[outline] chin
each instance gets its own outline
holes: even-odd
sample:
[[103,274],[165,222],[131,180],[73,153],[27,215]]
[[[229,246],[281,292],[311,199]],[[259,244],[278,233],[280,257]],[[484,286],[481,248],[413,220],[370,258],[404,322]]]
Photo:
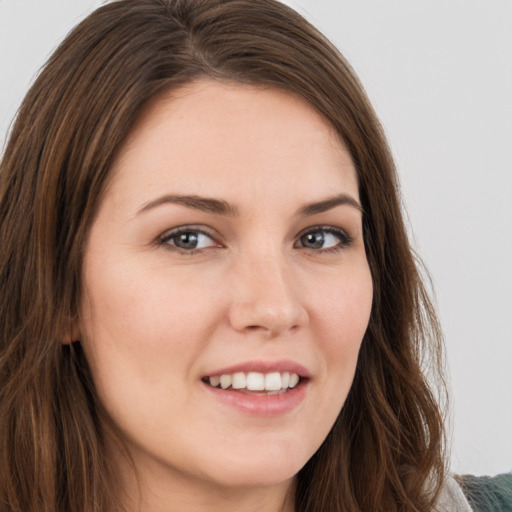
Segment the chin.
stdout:
[[270,454],[268,450],[263,450],[262,456],[258,457],[251,457],[245,456],[237,458],[233,457],[233,460],[220,462],[216,467],[213,477],[219,486],[226,487],[251,488],[257,488],[277,486],[291,481],[307,462],[308,458],[296,455],[292,453]]

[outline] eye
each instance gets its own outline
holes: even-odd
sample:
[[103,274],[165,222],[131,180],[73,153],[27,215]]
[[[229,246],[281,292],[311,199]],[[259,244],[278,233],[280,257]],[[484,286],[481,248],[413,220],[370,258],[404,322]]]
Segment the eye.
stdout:
[[209,235],[203,231],[189,227],[180,227],[167,232],[160,238],[160,243],[174,247],[182,251],[191,252],[211,247],[219,247],[219,244]]
[[343,231],[337,228],[331,227],[317,227],[304,232],[300,235],[296,245],[307,249],[327,252],[340,250],[347,247],[352,243],[352,239]]

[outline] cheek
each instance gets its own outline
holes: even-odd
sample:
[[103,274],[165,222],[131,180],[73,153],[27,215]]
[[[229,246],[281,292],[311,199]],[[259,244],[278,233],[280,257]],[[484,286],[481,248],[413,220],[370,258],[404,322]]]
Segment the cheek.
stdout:
[[353,381],[359,353],[363,338],[367,328],[371,312],[373,293],[371,274],[366,266],[351,272],[338,282],[336,286],[332,285],[318,298],[315,313],[314,334],[325,356],[326,394],[333,405],[333,411],[338,414],[347,396]]
[[[149,391],[156,389],[162,379],[176,380],[187,374],[195,358],[207,342],[210,323],[203,319],[211,317],[213,300],[208,296],[207,287],[200,293],[192,283],[180,282],[179,275],[169,280],[163,268],[154,268],[142,271],[143,265],[105,264],[91,264],[84,276],[86,293],[82,311],[82,343],[98,388],[107,388],[120,381],[145,382]],[[198,317],[198,311],[202,312],[202,322]]]
[[[197,328],[197,311],[205,311],[204,306],[211,302],[208,292],[209,286],[197,286],[201,283],[188,281],[185,272],[183,278],[177,271],[170,276],[168,269],[157,267],[146,268],[135,261],[132,265],[112,264],[103,266],[95,265],[86,274],[86,298],[84,306],[84,327],[103,330],[119,343],[152,346],[164,342],[167,346],[170,340],[178,342],[184,338],[172,336],[172,332]],[[92,332],[90,338],[95,338]]]
[[85,274],[86,293],[83,308],[82,343],[99,397],[109,415],[124,433],[136,432],[135,436],[144,439],[143,433],[158,430],[157,425],[162,423],[160,430],[164,431],[176,422],[174,415],[178,409],[183,415],[192,401],[192,388],[186,385],[194,374],[194,364],[207,342],[209,329],[206,321],[198,322],[197,311],[205,311],[210,299],[185,283],[166,279],[164,269],[142,272],[133,265],[128,268],[119,264],[91,266],[90,272]]
[[318,328],[321,332],[321,339],[327,340],[329,349],[340,356],[358,350],[368,325],[372,306],[373,290],[371,275],[367,265],[345,273],[337,280],[332,280],[317,296],[314,316],[318,317]]

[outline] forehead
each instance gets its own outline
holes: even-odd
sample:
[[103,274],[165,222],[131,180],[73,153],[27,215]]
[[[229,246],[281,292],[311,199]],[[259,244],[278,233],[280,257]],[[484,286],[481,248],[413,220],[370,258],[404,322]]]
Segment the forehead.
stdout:
[[302,189],[302,194],[322,187],[325,194],[339,192],[340,187],[357,196],[357,179],[350,155],[339,137],[329,123],[306,101],[291,93],[277,89],[206,80],[202,80],[173,91],[167,91],[152,99],[144,109],[120,151],[112,169],[114,186],[118,188],[125,186],[156,193],[160,187],[181,188],[171,192],[244,196],[244,192],[250,196],[256,187],[286,193],[293,189]]

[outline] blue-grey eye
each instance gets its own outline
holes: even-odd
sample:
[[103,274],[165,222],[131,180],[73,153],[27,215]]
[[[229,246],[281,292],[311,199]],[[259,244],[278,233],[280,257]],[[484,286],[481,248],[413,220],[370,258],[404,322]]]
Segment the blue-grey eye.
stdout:
[[346,234],[341,231],[330,229],[316,229],[307,232],[300,236],[299,241],[300,246],[308,249],[319,250],[325,250],[344,247],[350,243],[350,239]]
[[324,247],[325,240],[325,236],[324,232],[320,231],[312,232],[303,235],[300,239],[302,246],[307,248],[314,249],[320,249]]
[[183,250],[195,250],[209,247],[217,245],[211,237],[204,233],[196,230],[183,230],[178,232],[170,233],[162,239],[162,242],[176,247]]

